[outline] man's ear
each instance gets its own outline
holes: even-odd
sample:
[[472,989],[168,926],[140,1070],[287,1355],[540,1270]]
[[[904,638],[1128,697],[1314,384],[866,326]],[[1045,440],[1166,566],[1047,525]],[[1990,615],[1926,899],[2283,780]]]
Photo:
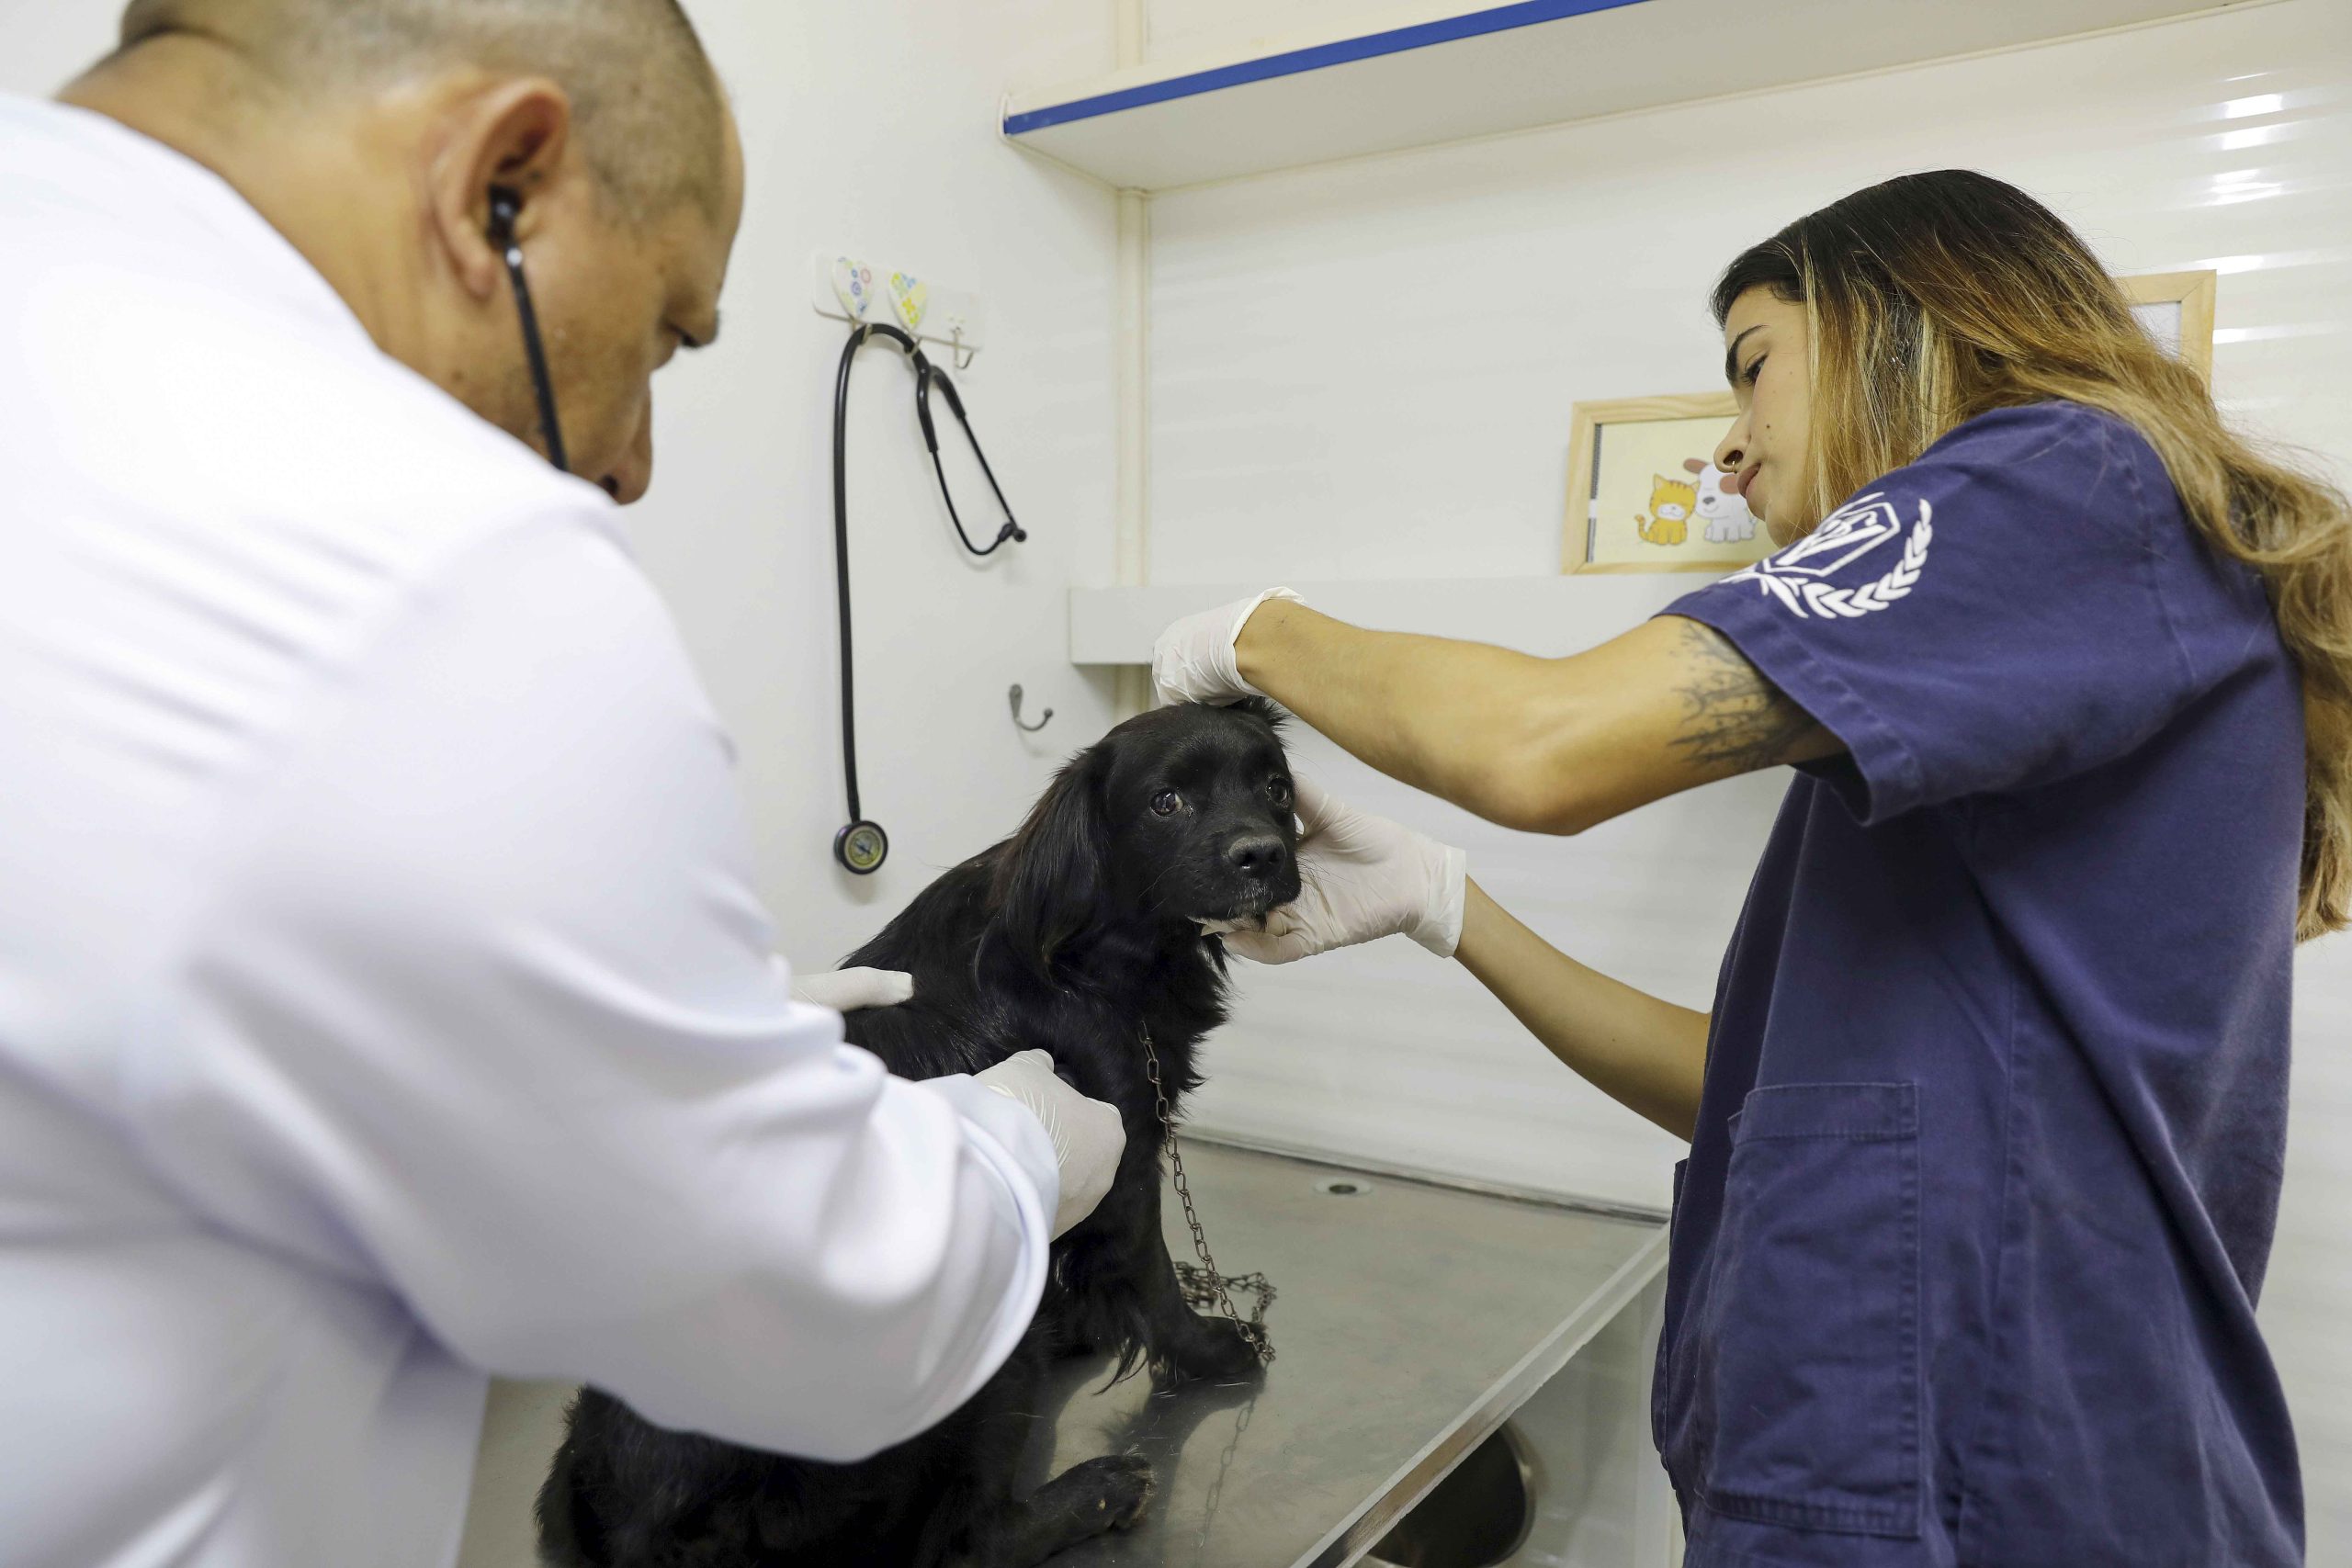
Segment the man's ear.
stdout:
[[569,154],[572,110],[562,86],[546,77],[507,81],[449,106],[441,140],[423,171],[431,233],[463,288],[479,300],[486,300],[507,285],[501,250],[491,239],[491,190],[494,186],[514,191],[521,199],[514,234],[518,241],[528,241],[544,208],[537,199],[550,188]]
[[1019,964],[1043,978],[1050,978],[1055,959],[1065,945],[1098,920],[1107,885],[1111,836],[1102,797],[1106,752],[1098,745],[1065,766],[1014,838],[997,871],[995,926]]

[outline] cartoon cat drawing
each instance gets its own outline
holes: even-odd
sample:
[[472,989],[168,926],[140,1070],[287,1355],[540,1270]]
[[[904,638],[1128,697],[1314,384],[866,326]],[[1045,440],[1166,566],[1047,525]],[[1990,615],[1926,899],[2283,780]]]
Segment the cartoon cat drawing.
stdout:
[[1754,539],[1757,522],[1742,498],[1724,488],[1728,476],[1710,461],[1686,457],[1682,467],[1694,477],[1697,513],[1704,524],[1704,538],[1710,544],[1740,543]]
[[1670,547],[1682,546],[1688,538],[1688,523],[1698,494],[1693,484],[1654,475],[1654,489],[1649,503],[1651,516],[1636,515],[1637,533],[1642,539],[1653,545]]

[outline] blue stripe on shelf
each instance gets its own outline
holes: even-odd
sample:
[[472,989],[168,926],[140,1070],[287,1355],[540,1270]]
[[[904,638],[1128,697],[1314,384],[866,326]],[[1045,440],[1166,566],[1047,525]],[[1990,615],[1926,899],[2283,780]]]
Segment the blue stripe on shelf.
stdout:
[[1524,0],[1519,3],[1260,58],[1006,117],[1002,130],[1007,136],[1016,136],[1055,126],[1249,84],[1642,3],[1646,0]]

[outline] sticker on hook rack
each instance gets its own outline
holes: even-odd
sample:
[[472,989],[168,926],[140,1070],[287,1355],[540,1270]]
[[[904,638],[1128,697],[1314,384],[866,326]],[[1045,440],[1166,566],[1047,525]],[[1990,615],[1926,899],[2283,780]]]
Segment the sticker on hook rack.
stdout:
[[900,271],[892,274],[889,280],[889,292],[899,321],[910,333],[919,333],[927,310],[930,296],[930,286]]
[[869,314],[873,300],[874,273],[869,265],[853,258],[842,256],[834,260],[831,270],[832,287],[844,310],[854,321],[864,321]]

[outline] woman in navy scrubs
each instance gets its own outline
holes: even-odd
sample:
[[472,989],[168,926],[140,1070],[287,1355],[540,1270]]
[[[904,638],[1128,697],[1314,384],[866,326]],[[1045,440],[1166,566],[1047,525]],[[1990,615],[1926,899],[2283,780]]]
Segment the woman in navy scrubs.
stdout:
[[2301,1561],[2301,1492],[2286,1403],[2255,1321],[2282,1173],[2293,945],[2345,924],[2352,872],[2352,529],[2343,497],[2230,434],[2199,377],[2151,341],[2081,239],[2030,197],[1984,175],[1949,171],[1888,181],[1805,218],[1735,261],[1713,296],[1741,414],[1716,457],[1782,547],[1630,634],[1566,660],[1349,627],[1279,592],[1171,626],[1155,663],[1165,694],[1204,701],[1265,692],[1367,762],[1510,827],[1566,834],[1703,782],[1776,765],[1796,767],[1706,1016],[1639,994],[1575,964],[1491,903],[1447,848],[1303,789],[1309,897],[1228,945],[1278,962],[1401,931],[1461,960],[1571,1067],[1693,1145],[1678,1189],[1654,1426],[1687,1520],[1690,1565],[2270,1566]]

